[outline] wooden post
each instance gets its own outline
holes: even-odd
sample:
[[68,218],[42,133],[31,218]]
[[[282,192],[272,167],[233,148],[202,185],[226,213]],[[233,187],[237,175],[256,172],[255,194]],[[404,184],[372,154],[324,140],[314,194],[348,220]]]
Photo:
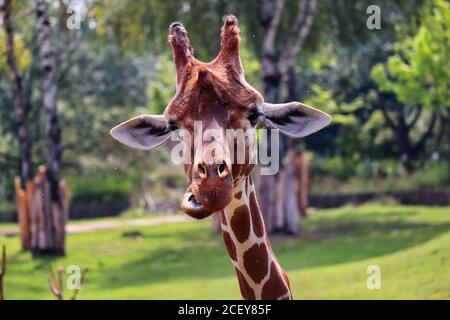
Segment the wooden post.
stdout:
[[294,173],[296,181],[296,186],[295,190],[298,204],[299,211],[302,216],[306,216],[307,214],[309,193],[309,159],[306,153],[300,148],[295,149],[294,161]]
[[22,250],[25,251],[30,250],[31,246],[30,223],[30,219],[28,207],[27,198],[25,190],[21,186],[21,180],[18,176],[15,179],[15,187],[17,208],[17,212],[20,232]]
[[65,251],[65,226],[68,219],[70,195],[66,184],[64,180],[60,180],[58,189],[59,198],[55,200],[52,196],[52,192],[47,179],[47,172],[45,166],[40,166],[36,177],[32,180],[27,182],[25,191],[20,187],[20,177],[15,179],[18,218],[19,222],[22,246],[23,250],[30,250],[34,256],[39,255],[64,255]]
[[34,183],[30,184],[29,195],[28,197],[30,201],[29,205],[32,224],[31,249],[33,255],[65,255],[65,225],[68,218],[69,198],[69,193],[66,185],[63,180],[59,182],[58,198],[54,199],[47,177],[46,166],[40,166],[36,177]]
[[295,193],[296,182],[294,174],[293,150],[289,150],[285,159],[284,160],[284,164],[280,176],[280,195],[279,202],[281,203],[280,208],[281,215],[280,222],[280,230],[291,235],[298,235],[300,231],[299,218],[300,217],[298,205]]

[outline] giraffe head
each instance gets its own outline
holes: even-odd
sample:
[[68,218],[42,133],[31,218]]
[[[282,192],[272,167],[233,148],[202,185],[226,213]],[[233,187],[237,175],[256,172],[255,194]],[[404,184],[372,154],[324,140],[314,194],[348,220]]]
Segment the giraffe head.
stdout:
[[[178,22],[172,23],[169,29],[169,41],[172,47],[176,73],[176,94],[166,108],[163,115],[141,115],[123,123],[110,130],[113,138],[131,147],[147,150],[165,143],[174,131],[181,129],[192,137],[188,152],[191,161],[185,165],[185,171],[189,182],[189,186],[181,203],[181,209],[194,218],[204,218],[226,207],[231,202],[233,185],[241,178],[249,175],[254,166],[254,161],[250,161],[249,140],[256,138],[254,129],[266,127],[275,128],[292,137],[303,137],[319,130],[329,124],[331,118],[327,114],[298,102],[279,104],[265,103],[261,94],[246,82],[239,54],[240,37],[237,18],[233,16],[227,16],[221,31],[221,50],[215,59],[207,64],[196,59],[185,28]],[[230,129],[240,129],[251,134],[245,140],[244,146],[231,156],[229,150],[230,144],[226,132]],[[244,152],[243,162],[236,161],[239,152]],[[200,136],[200,143],[192,142]],[[232,146],[237,143],[232,138]]]

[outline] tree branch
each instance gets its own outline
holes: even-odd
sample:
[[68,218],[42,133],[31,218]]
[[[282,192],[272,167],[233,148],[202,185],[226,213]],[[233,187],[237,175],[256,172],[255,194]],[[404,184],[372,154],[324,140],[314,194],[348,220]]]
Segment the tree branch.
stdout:
[[[275,4],[274,12],[271,18],[263,17],[270,21],[266,30],[266,35],[263,40],[263,52],[270,52],[276,48],[275,43],[277,31],[279,27],[283,15],[284,7],[284,0],[277,0]],[[269,4],[265,3],[266,8],[261,10],[269,10]],[[263,15],[266,13],[262,13]]]
[[27,120],[27,112],[24,101],[22,78],[17,67],[14,39],[13,13],[12,0],[4,0],[0,10],[2,14],[4,27],[6,35],[6,49],[7,63],[9,71],[9,76],[12,82],[14,102],[15,115],[17,126],[17,134],[19,142],[20,170],[22,186],[25,186],[26,181],[32,178],[31,163],[31,150]]
[[447,125],[446,127],[447,122],[445,118],[441,113],[439,116],[440,122],[439,120],[440,126],[439,130],[437,130],[437,137],[435,143],[435,149],[438,149],[441,144],[444,137],[445,131],[447,127]]
[[301,27],[301,25],[304,21],[304,19],[306,12],[306,5],[307,1],[305,0],[298,0],[297,7],[297,13],[294,19],[294,21],[291,25],[287,32],[285,37],[283,46],[283,50],[286,50],[289,46],[289,39],[291,35],[296,35],[298,34]]
[[423,109],[423,107],[422,106],[415,108],[417,109],[416,113],[413,118],[411,122],[412,123],[407,124],[408,128],[410,129],[415,126],[415,125],[419,119],[422,113]]
[[[294,60],[297,55],[302,47],[305,40],[309,33],[311,28],[314,21],[317,5],[317,0],[311,0],[308,2],[309,6],[308,13],[302,13],[306,11],[304,10],[298,9],[296,20],[304,20],[303,26],[299,28],[295,34],[293,39],[288,39],[287,46],[284,50],[281,58],[282,64],[280,67],[281,70],[285,72],[291,67],[294,62]],[[303,1],[299,1],[299,6],[302,5]],[[305,16],[305,18],[302,17]]]
[[397,125],[394,122],[394,121],[389,114],[389,113],[386,107],[384,95],[380,92],[377,90],[378,99],[377,104],[378,106],[381,110],[387,124],[391,129],[395,130],[397,129]]
[[428,126],[428,128],[414,148],[415,151],[418,152],[424,148],[425,146],[426,141],[429,139],[433,132],[436,122],[438,118],[436,113],[433,113],[432,117]]
[[14,34],[12,12],[12,4],[11,0],[5,0],[0,10],[2,14],[3,22],[6,35],[6,48],[7,62],[9,69],[9,74],[14,86],[15,95],[17,95],[17,91],[20,91],[22,87],[21,80],[16,64],[15,48],[14,43]]

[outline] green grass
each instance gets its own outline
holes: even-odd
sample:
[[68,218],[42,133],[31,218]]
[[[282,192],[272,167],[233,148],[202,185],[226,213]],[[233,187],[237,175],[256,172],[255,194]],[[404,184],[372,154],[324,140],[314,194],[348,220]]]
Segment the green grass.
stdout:
[[[323,210],[302,221],[302,236],[299,240],[274,243],[274,249],[280,262],[289,275],[295,299],[450,299],[450,208],[390,206],[370,204],[360,207],[348,207],[332,210]],[[9,266],[5,281],[7,299],[52,299],[47,287],[48,265],[77,265],[90,268],[86,285],[79,294],[80,299],[240,299],[237,281],[220,236],[210,234],[208,222],[189,222],[138,228],[134,227],[69,236],[67,242],[68,256],[56,259],[31,259],[29,254],[20,252],[17,238],[0,238],[0,242],[7,245],[10,258]],[[367,290],[367,266],[377,264],[381,269],[382,288],[378,290]],[[135,238],[123,237],[123,231],[139,230],[143,236]]]

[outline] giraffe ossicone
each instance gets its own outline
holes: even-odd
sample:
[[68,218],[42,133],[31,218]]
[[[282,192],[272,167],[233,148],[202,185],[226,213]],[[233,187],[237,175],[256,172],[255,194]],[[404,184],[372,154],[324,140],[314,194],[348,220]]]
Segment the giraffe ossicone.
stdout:
[[[208,129],[226,133],[228,129],[251,131],[254,138],[256,128],[274,128],[291,137],[304,137],[321,129],[330,123],[331,117],[323,112],[298,102],[275,104],[265,102],[261,94],[246,82],[243,68],[239,54],[240,37],[237,17],[227,16],[221,31],[221,50],[215,59],[208,63],[202,62],[196,59],[185,28],[178,22],[172,23],[169,29],[169,41],[173,50],[174,63],[176,68],[176,93],[166,108],[163,115],[142,115],[120,124],[111,130],[111,135],[117,140],[134,148],[148,150],[156,147],[167,141],[175,130],[184,129],[195,139],[199,135],[203,136]],[[197,219],[205,218],[213,214],[220,214],[223,239],[236,272],[242,297],[246,299],[292,299],[288,278],[283,271],[272,250],[264,225],[251,175],[255,165],[252,161],[251,149],[247,140],[243,148],[238,148],[239,154],[230,151],[230,145],[233,151],[238,143],[237,139],[232,140],[231,146],[224,135],[216,135],[214,139],[215,149],[206,140],[190,144],[187,151],[192,161],[184,164],[185,171],[189,184],[180,206],[183,211]],[[202,125],[200,130],[194,128],[195,121],[201,121]]]

